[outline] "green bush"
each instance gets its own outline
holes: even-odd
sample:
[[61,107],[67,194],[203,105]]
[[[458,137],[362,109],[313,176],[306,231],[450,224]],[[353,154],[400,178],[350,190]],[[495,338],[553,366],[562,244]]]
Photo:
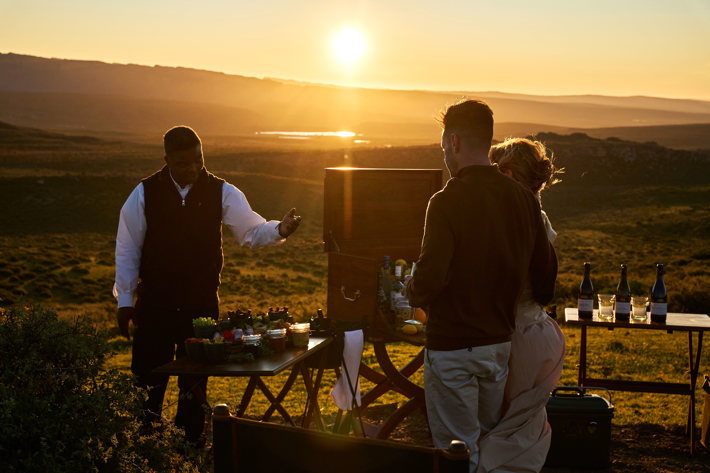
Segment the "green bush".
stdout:
[[134,386],[132,377],[117,370],[104,370],[104,362],[112,351],[104,334],[97,331],[84,317],[71,321],[59,319],[54,311],[41,308],[11,309],[0,310],[0,472],[89,472],[208,471],[208,467],[196,451],[190,450],[185,455],[183,433],[168,422],[159,422],[147,428],[139,421],[143,396]]

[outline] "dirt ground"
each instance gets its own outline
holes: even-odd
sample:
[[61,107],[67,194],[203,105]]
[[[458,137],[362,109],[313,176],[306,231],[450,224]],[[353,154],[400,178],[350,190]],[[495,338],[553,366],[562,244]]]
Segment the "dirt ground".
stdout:
[[[562,467],[553,468],[547,467],[543,468],[542,473],[637,473],[644,472],[677,473],[710,473],[710,450],[702,446],[699,440],[700,433],[698,428],[695,442],[694,455],[690,456],[689,437],[685,435],[685,427],[666,428],[658,425],[650,424],[616,425],[612,423],[610,447],[610,467],[593,469]],[[416,414],[409,417],[392,432],[390,439],[431,446],[431,439],[423,414]],[[377,425],[395,409],[394,404],[369,407],[363,416],[365,422]]]

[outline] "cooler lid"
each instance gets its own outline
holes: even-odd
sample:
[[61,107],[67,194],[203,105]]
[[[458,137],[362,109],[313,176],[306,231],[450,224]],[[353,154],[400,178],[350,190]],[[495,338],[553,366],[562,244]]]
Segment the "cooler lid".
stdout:
[[549,398],[546,406],[548,410],[573,411],[577,411],[606,413],[615,409],[608,400],[596,394],[586,394],[584,388],[573,386],[558,386],[552,392]]
[[344,168],[326,168],[324,187],[324,204],[323,237],[326,251],[358,253],[369,248],[404,247],[420,248],[423,233],[425,216],[429,198],[442,187],[442,169]]

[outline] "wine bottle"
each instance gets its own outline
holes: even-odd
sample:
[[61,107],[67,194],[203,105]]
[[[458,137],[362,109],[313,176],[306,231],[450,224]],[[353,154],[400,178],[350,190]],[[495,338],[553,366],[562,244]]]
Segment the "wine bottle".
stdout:
[[584,276],[579,288],[578,299],[578,317],[582,319],[591,319],[593,316],[594,294],[594,288],[590,277],[591,265],[589,262],[584,262]]
[[389,273],[390,257],[386,254],[383,259],[383,263],[380,269],[378,293],[378,302],[383,306],[389,308],[390,304],[391,288],[391,281]]
[[663,264],[657,264],[657,276],[651,291],[651,304],[650,308],[651,312],[651,322],[665,323],[667,314],[667,293],[663,277],[664,271]]
[[627,264],[621,264],[621,271],[620,280],[617,286],[615,294],[615,320],[628,321],[630,316],[630,309],[631,293],[627,278]]
[[396,265],[394,271],[394,276],[395,278],[391,286],[390,305],[390,309],[394,311],[397,304],[398,300],[402,298],[401,293],[404,287],[402,276],[402,265]]

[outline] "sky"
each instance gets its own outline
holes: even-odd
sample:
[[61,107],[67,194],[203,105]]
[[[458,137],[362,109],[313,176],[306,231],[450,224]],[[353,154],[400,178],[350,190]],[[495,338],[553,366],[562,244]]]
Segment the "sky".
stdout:
[[[622,96],[639,95],[710,100],[710,0],[441,0],[433,1],[411,0],[191,0],[44,0],[0,0],[0,52],[50,57],[148,65],[180,66],[255,77],[267,77],[362,87],[459,91],[496,91],[544,95],[597,94]],[[342,62],[333,51],[332,41],[341,30],[350,28],[362,35],[362,55],[350,62]]]

